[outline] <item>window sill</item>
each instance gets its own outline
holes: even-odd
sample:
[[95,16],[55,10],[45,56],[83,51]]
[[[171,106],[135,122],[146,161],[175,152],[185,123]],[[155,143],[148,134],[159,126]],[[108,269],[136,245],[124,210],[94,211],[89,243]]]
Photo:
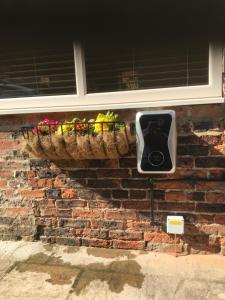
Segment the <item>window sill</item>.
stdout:
[[[129,109],[148,108],[158,107],[179,106],[187,105],[208,104],[225,104],[225,99],[221,97],[215,97],[193,98],[187,99],[165,100],[148,101],[130,102],[122,102],[103,104],[92,104],[82,105],[74,100],[78,97],[74,95],[68,97],[67,105],[62,105],[65,103],[61,97],[60,101],[55,101],[59,96],[54,97],[51,99],[44,99],[45,105],[41,106],[41,101],[38,100],[41,98],[47,98],[45,97],[41,97],[38,99],[33,98],[31,104],[29,100],[30,107],[20,106],[19,99],[14,101],[13,105],[11,105],[12,109],[7,107],[7,100],[1,100],[0,105],[0,115],[17,114],[35,113],[58,112],[82,111],[103,110]],[[39,104],[39,106],[36,105]]]

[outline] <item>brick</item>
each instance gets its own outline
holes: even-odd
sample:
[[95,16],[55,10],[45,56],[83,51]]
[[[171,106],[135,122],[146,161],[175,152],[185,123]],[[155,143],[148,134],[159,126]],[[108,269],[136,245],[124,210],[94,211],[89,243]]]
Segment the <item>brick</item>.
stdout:
[[201,212],[216,213],[225,213],[225,204],[217,203],[218,204],[204,203],[197,203],[196,210],[197,212]]
[[61,190],[59,189],[47,189],[46,192],[46,197],[51,198],[52,198],[56,199],[61,197]]
[[188,135],[178,136],[178,144],[181,145],[197,145],[201,144],[201,141],[199,137],[195,135],[191,134],[193,135]]
[[214,156],[216,157],[210,156],[211,157],[205,156],[207,157],[200,157],[196,158],[195,162],[195,166],[197,167],[204,168],[225,168],[225,157],[223,156]]
[[89,228],[91,223],[90,222],[89,220],[73,219],[59,219],[59,226],[75,228]]
[[45,191],[41,190],[20,190],[20,194],[24,197],[29,198],[43,198],[45,195]]
[[67,189],[63,189],[62,192],[62,198],[67,199],[76,198],[77,194],[77,190],[76,189],[72,189],[66,188]]
[[220,242],[221,246],[225,247],[225,237],[224,237],[220,239]]
[[4,187],[7,186],[7,181],[3,180],[0,180],[0,187]]
[[130,231],[116,230],[112,230],[110,231],[109,232],[109,237],[110,239],[123,240],[142,240],[143,238],[143,233],[141,232]]
[[33,214],[33,210],[31,208],[19,207],[15,207],[11,208],[5,208],[4,211],[4,215],[11,218],[16,218],[18,216],[28,216]]
[[61,218],[71,218],[72,216],[72,209],[57,209],[57,216]]
[[97,177],[100,178],[128,178],[130,177],[129,170],[127,169],[98,169],[97,172]]
[[219,234],[224,233],[225,235],[225,225],[214,224],[210,224],[208,225],[204,225],[200,227],[200,231],[205,234],[210,235],[221,235]]
[[[87,236],[89,235],[91,238],[104,239],[108,239],[108,234],[109,234],[108,230],[102,229],[91,229]],[[83,233],[83,237],[85,234],[86,233]]]
[[[94,191],[86,189],[77,189],[77,195],[79,199],[90,200],[94,199],[95,196]],[[108,191],[110,195],[110,191],[107,190],[107,193]]]
[[53,189],[53,181],[50,179],[46,179],[42,178],[44,179],[39,179],[37,182],[37,187],[39,188],[43,188],[47,187],[51,189],[52,187]]
[[128,191],[126,190],[112,190],[112,194],[113,198],[118,199],[122,199],[120,198],[124,199],[127,199],[129,195],[128,196]]
[[225,203],[225,193],[213,192],[210,192],[206,193],[206,200],[207,202],[218,203]]
[[205,193],[203,192],[189,192],[185,195],[187,195],[187,200],[192,201],[205,201]]
[[175,173],[171,174],[167,174],[167,178],[170,179],[179,179],[177,180],[183,179],[187,179],[191,178],[196,179],[203,179],[208,178],[208,170],[202,170],[184,169],[177,169]]
[[128,209],[135,209],[140,210],[144,209],[143,210],[151,208],[150,207],[150,201],[146,201],[140,200],[136,201],[132,200],[130,201],[123,201],[122,204],[123,208]]
[[125,222],[123,221],[119,221],[111,220],[113,221],[101,220],[91,220],[91,224],[92,228],[96,228],[113,229],[125,229],[126,225],[125,227]]
[[81,244],[81,240],[78,238],[61,237],[56,237],[56,240],[55,240],[57,244],[71,246],[80,246]]
[[177,202],[159,202],[158,205],[158,210],[171,211],[194,211],[195,209],[195,203]]
[[41,209],[41,216],[44,217],[56,217],[57,215],[56,209],[54,208],[48,208],[44,209]]
[[119,187],[119,182],[116,180],[103,179],[99,179],[97,180],[88,180],[87,186],[91,188],[115,188]]
[[173,181],[165,181],[157,182],[155,183],[156,187],[156,188],[161,189],[177,190],[181,189],[182,190],[189,190],[194,188],[194,186],[193,182],[182,180],[184,181],[175,180],[171,180]]
[[132,211],[128,210],[107,210],[105,214],[105,218],[108,219],[123,220],[127,220],[131,219],[132,220],[137,219],[137,212],[133,210]]
[[225,170],[219,169],[215,170],[209,170],[209,177],[210,179],[221,180],[225,180]]
[[104,200],[111,199],[111,190],[105,190],[97,189],[99,190],[95,191],[95,196],[96,200]]
[[130,249],[143,250],[145,247],[145,242],[143,241],[130,241],[118,240],[114,240],[113,243],[113,248],[124,249]]
[[132,179],[123,179],[122,182],[122,186],[123,188],[138,189],[144,189],[149,188],[149,184],[147,180],[143,180],[139,179],[141,180],[136,179],[138,180]]
[[214,220],[215,223],[224,225],[225,223],[225,214],[223,215],[215,215]]
[[100,247],[107,248],[109,244],[109,241],[107,240],[96,239],[92,238],[94,239],[83,238],[82,241],[82,246],[93,247]]
[[156,227],[157,226],[152,226],[150,222],[149,221],[145,222],[147,221],[131,221],[127,222],[127,228],[130,230],[138,230],[136,231],[141,230],[156,231],[158,232],[160,230],[158,226]]
[[133,199],[146,199],[146,191],[144,190],[131,190],[130,193],[130,198]]
[[115,208],[120,208],[121,206],[121,202],[119,201],[109,200],[111,201],[104,200],[106,201],[102,200],[95,200],[97,201],[91,200],[93,201],[89,202],[89,207],[94,209],[95,208],[101,209],[108,208],[112,209]]
[[177,150],[177,154],[180,155],[185,156],[183,155],[200,156],[208,155],[208,146],[194,145],[186,145],[182,146],[178,146]]
[[56,188],[62,188],[66,186],[67,181],[68,180],[64,177],[57,176],[54,181],[53,186]]
[[177,159],[177,166],[181,168],[192,168],[194,164],[194,160],[193,157],[178,156]]
[[95,178],[97,177],[96,172],[95,170],[85,169],[80,169],[72,171],[69,172],[69,176],[72,178]]
[[203,181],[201,182],[197,182],[196,186],[196,190],[199,191],[212,191],[216,190],[221,191],[225,191],[225,182],[221,181]]
[[166,192],[165,197],[166,200],[171,201],[185,201],[186,199],[186,193],[182,191],[172,191],[170,192]]
[[68,200],[62,199],[64,200],[56,200],[56,206],[57,208],[61,208],[65,209],[68,208],[81,207],[85,207],[87,204],[87,202],[82,200]]
[[13,176],[13,172],[8,170],[4,170],[6,171],[0,171],[0,177],[3,178],[12,177]]
[[74,218],[93,219],[97,219],[101,217],[102,215],[101,211],[97,210],[81,209],[73,209],[72,213],[72,217]]
[[121,158],[119,161],[119,167],[122,168],[136,168],[137,166],[137,161],[136,157],[132,158]]
[[148,179],[149,178],[149,174],[143,174],[138,172],[137,169],[133,169],[131,170],[132,172],[132,178],[134,179],[138,179],[143,178]]
[[[164,232],[153,232],[149,231],[151,232],[144,232],[144,240],[149,242],[156,243],[174,243],[175,241],[174,237],[173,236],[168,234]],[[180,240],[178,236],[177,238],[177,242],[178,244]]]

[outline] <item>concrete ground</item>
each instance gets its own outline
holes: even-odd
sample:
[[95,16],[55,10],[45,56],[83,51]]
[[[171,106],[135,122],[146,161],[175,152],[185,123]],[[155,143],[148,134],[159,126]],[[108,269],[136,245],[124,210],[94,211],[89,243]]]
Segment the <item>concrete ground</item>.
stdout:
[[0,300],[37,300],[55,299],[60,300],[112,300],[137,300],[199,300],[220,300],[225,299],[225,257],[217,255],[202,256],[198,255],[183,256],[176,258],[170,255],[137,251],[91,248],[53,245],[46,245],[39,242],[18,242],[0,241]]

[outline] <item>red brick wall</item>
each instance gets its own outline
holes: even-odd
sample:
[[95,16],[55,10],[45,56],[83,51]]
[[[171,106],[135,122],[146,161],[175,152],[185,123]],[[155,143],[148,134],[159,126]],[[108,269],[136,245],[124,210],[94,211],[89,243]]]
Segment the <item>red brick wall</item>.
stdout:
[[[136,249],[144,249],[162,251],[171,251],[174,240],[172,236],[166,234],[166,216],[175,214],[185,216],[185,234],[178,239],[178,250],[187,253],[212,252],[225,254],[225,145],[224,122],[225,110],[223,105],[199,105],[190,107],[185,106],[177,108],[178,146],[177,171],[170,175],[155,175],[154,194],[154,207],[156,224],[150,224],[150,209],[148,176],[139,174],[136,169],[136,160],[135,147],[131,149],[129,155],[118,160],[61,161],[55,163],[28,157],[23,151],[24,142],[20,133],[16,131],[23,125],[33,124],[47,116],[56,119],[69,119],[73,114],[25,115],[7,116],[0,116],[0,239],[41,239],[47,241],[75,245]],[[135,110],[126,110],[119,112],[121,120],[134,120]],[[87,114],[93,117],[97,112]],[[85,112],[79,115],[84,116]]]

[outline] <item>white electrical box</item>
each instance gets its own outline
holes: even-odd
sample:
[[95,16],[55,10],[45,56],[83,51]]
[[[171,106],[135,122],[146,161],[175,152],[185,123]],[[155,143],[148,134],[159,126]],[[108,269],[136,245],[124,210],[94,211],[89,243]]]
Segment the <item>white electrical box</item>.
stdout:
[[174,234],[184,234],[184,220],[183,216],[167,216],[167,233]]

